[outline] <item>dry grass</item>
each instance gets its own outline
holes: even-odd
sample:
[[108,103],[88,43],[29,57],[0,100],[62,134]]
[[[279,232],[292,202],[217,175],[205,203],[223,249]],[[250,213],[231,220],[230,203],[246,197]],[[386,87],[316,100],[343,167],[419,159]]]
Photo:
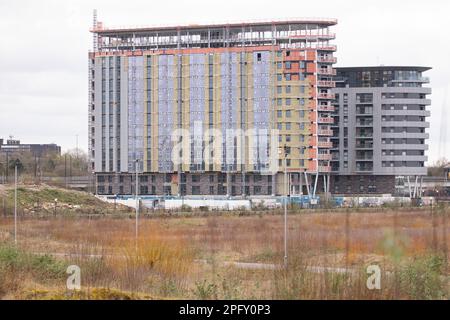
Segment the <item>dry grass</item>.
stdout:
[[[441,210],[436,210],[434,217],[429,211],[421,209],[402,211],[386,210],[379,212],[320,212],[301,214],[296,213],[289,216],[289,267],[287,271],[274,270],[247,270],[223,263],[233,261],[281,264],[283,255],[283,218],[279,215],[241,216],[225,215],[202,217],[181,217],[145,219],[140,220],[139,239],[136,244],[134,236],[134,219],[92,218],[71,218],[21,219],[19,233],[20,247],[29,252],[67,253],[67,263],[80,265],[82,272],[82,284],[84,288],[114,288],[118,290],[154,297],[181,298],[191,298],[318,299],[440,298],[448,297],[446,284],[440,282],[438,275],[443,276],[448,268],[446,259],[448,236]],[[397,272],[395,277],[383,277],[383,290],[367,291],[365,267],[374,263],[379,264],[383,271]],[[307,267],[346,267],[355,268],[354,275],[330,272],[316,273],[308,271]],[[5,241],[11,241],[12,219],[3,217],[0,221],[0,237]],[[422,282],[420,274],[429,275]],[[411,283],[420,283],[420,287],[413,287]]]

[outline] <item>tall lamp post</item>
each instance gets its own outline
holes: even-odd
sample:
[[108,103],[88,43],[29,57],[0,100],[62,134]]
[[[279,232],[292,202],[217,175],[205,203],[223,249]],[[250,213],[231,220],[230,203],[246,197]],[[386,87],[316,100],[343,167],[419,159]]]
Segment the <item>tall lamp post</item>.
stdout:
[[136,159],[135,162],[136,177],[135,178],[135,198],[136,202],[135,217],[135,231],[136,247],[137,249],[138,237],[138,225],[139,207],[139,203],[138,196],[139,192],[138,190],[139,184],[138,177],[138,173],[139,159]]
[[284,194],[285,192],[284,201],[284,267],[287,268],[288,257],[287,250],[287,199],[288,193],[287,172],[287,147],[285,144],[282,149],[279,150],[281,155],[284,157]]
[[17,243],[17,192],[18,176],[17,167],[17,163],[16,161],[15,168],[15,195],[14,199],[15,203],[14,214],[14,241],[16,245]]

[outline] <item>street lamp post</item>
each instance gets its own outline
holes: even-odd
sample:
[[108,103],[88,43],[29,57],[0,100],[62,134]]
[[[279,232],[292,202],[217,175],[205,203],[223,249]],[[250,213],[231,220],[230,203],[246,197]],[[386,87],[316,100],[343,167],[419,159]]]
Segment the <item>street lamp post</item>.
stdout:
[[136,209],[135,210],[135,231],[136,247],[137,249],[138,237],[138,222],[139,210],[138,189],[139,184],[138,179],[138,171],[139,159],[136,159],[135,164],[136,162],[135,168],[136,172],[135,191]]
[[285,192],[284,201],[284,267],[287,268],[288,257],[287,250],[287,199],[288,193],[287,172],[287,147],[285,144],[282,149],[280,151],[284,157],[284,194]]
[[55,219],[57,215],[57,206],[58,200],[56,197],[54,200],[54,215]]
[[17,162],[15,165],[15,195],[14,199],[15,203],[14,216],[14,241],[16,245],[17,243],[17,189],[18,179],[17,166]]
[[287,210],[288,190],[287,169],[287,158],[286,145],[284,148],[284,172],[285,188],[285,192],[284,213],[284,252],[285,250],[284,259],[284,265],[286,269],[287,267],[288,258],[287,253]]

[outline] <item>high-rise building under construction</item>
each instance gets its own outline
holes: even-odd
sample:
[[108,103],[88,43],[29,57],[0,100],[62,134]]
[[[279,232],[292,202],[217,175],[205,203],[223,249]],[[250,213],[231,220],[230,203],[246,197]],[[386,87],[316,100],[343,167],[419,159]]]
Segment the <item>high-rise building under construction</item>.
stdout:
[[314,195],[319,185],[326,191],[329,181],[332,142],[333,106],[334,68],[336,46],[329,42],[336,37],[329,29],[338,22],[333,19],[295,19],[275,21],[247,21],[236,23],[135,28],[107,28],[94,18],[94,49],[89,54],[89,145],[92,169],[96,177],[97,192],[101,194],[133,194],[136,183],[134,173],[139,172],[138,193],[150,195],[251,195],[302,194]]

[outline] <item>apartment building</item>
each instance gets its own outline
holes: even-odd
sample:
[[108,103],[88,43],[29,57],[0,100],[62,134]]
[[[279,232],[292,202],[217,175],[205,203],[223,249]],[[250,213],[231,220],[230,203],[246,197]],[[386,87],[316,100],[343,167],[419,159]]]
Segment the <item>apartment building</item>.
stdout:
[[390,66],[381,66],[377,67],[359,67],[337,68],[336,87],[332,91],[334,95],[334,118],[331,157],[331,165],[332,175],[330,191],[335,194],[373,194],[395,193],[395,177],[402,177],[409,180],[411,185],[420,184],[421,176],[428,174],[425,166],[428,134],[425,129],[430,128],[426,118],[431,115],[427,107],[432,103],[428,97],[431,93],[431,88],[422,86],[430,81],[422,74],[431,68],[426,67]]
[[145,195],[244,195],[315,194],[320,185],[329,190],[332,139],[334,86],[336,46],[331,43],[335,36],[330,29],[338,22],[334,19],[299,19],[264,21],[245,21],[236,23],[135,28],[107,28],[94,17],[93,36],[93,51],[89,53],[89,151],[98,194],[135,194],[135,172],[139,175],[138,192]]

